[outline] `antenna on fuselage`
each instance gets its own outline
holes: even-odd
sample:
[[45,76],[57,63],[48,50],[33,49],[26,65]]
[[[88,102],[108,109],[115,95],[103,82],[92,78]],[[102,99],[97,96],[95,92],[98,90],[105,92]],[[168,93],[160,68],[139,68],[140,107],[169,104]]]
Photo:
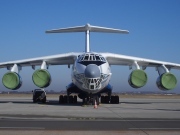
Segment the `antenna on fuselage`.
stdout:
[[89,24],[84,25],[86,26],[80,26],[72,27],[64,28],[49,30],[45,32],[48,33],[59,33],[74,32],[85,32],[86,34],[85,52],[90,52],[90,40],[89,42],[90,38],[89,38],[90,36],[90,32],[97,32],[112,33],[116,33],[127,34],[130,32],[126,30],[117,29],[102,27],[97,26],[93,26]]

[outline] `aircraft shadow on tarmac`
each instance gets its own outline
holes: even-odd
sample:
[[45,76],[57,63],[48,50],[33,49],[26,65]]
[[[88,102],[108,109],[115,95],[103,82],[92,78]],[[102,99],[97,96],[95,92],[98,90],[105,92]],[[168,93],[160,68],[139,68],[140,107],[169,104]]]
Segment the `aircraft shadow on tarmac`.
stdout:
[[82,102],[78,102],[73,104],[74,103],[70,103],[58,104],[60,103],[56,100],[47,100],[47,102],[45,103],[40,102],[32,103],[34,102],[27,100],[29,101],[15,101],[9,100],[11,101],[0,101],[0,105],[2,103],[6,103],[21,104],[40,104],[45,105],[60,106],[82,106]]
[[130,104],[153,104],[150,102],[121,102],[119,103]]
[[130,104],[153,104],[164,103],[162,104],[169,103],[180,103],[180,102],[174,101],[175,102],[162,101],[164,102],[157,101],[159,102],[156,101],[152,102],[154,101],[150,102],[121,102],[119,103]]
[[[127,108],[129,107],[115,106],[117,107],[111,106],[113,107],[107,107],[109,108],[113,108],[128,109],[143,110],[152,110],[167,111],[178,111],[179,113],[180,109],[175,109],[161,108],[147,108],[139,107],[135,107],[131,108],[133,107]],[[155,101],[157,102],[120,102],[120,104],[123,104],[132,105],[130,104],[135,105],[141,105],[145,104],[149,105],[154,104],[163,104],[170,103],[174,104],[172,103],[180,104],[180,102],[167,102],[169,101],[165,102],[159,102]]]
[[154,110],[165,111],[176,111],[180,112],[180,109],[170,109],[160,108],[162,109],[158,108],[148,108],[136,107],[132,108],[131,106],[131,108],[123,107],[107,107],[110,108],[114,108],[127,109],[141,110],[150,110],[148,111],[152,110],[150,111]]
[[[16,101],[18,100],[14,101],[13,100],[7,101],[8,100],[4,101],[2,100],[1,99],[0,104],[5,103],[21,104],[35,104],[33,105],[37,104],[44,105],[61,106],[82,106],[82,102],[80,101],[79,101],[76,103],[71,103],[71,104],[69,103],[59,104],[58,100],[47,100],[47,102],[45,103],[40,102],[34,103],[30,100],[25,101],[27,100]],[[161,103],[165,104],[170,102],[121,102],[120,103],[118,106],[110,106],[107,108],[113,108],[128,109],[134,109],[138,110],[136,109],[143,110],[152,110],[167,111],[176,111],[180,112],[180,109],[176,109],[160,108],[147,108],[139,107],[135,107],[131,108],[133,107],[128,108],[126,107],[122,107],[121,104],[125,104],[129,105],[127,104],[131,105],[129,104],[139,105],[148,104],[146,105],[150,104],[148,105],[152,104]],[[172,103],[176,103],[178,102],[171,102]],[[179,103],[180,103],[179,101],[178,104]]]

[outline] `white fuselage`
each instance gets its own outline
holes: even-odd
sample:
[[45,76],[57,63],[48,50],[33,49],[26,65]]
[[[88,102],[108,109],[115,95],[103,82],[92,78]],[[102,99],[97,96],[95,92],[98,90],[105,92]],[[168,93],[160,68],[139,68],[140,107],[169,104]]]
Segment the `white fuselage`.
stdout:
[[84,53],[78,56],[78,58],[76,59],[74,64],[72,68],[72,80],[73,82],[80,90],[92,93],[96,93],[102,90],[107,86],[110,80],[111,76],[111,72],[109,64],[105,58],[100,54],[92,52],[87,52],[89,53]]

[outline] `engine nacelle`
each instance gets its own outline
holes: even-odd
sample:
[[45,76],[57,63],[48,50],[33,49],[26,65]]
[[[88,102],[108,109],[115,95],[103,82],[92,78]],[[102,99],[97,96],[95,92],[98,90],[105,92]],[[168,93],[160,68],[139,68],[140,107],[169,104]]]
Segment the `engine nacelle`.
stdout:
[[171,90],[175,88],[177,83],[177,79],[176,78],[172,73],[165,73],[161,75],[157,78],[157,79],[156,83],[158,88],[161,90]]
[[18,74],[14,72],[8,72],[5,74],[4,75],[2,79],[2,82],[5,87],[12,90],[16,90],[20,88],[22,84],[22,80],[19,74]]
[[33,74],[32,79],[35,85],[41,88],[44,88],[49,86],[51,82],[51,76],[49,72],[47,70],[43,69],[40,69],[36,70]]
[[129,74],[129,78],[128,81],[130,86],[134,88],[138,88],[143,87],[147,82],[147,78],[148,80],[147,74],[142,70],[138,69],[133,71],[132,71],[130,75]]

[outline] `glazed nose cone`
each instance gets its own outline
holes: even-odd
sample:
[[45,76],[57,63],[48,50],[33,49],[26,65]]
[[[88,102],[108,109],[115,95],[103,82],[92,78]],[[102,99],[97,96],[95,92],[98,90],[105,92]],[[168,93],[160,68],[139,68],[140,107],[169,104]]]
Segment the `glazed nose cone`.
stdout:
[[85,72],[85,77],[90,78],[96,78],[100,77],[100,71],[97,65],[93,64],[90,64],[86,67]]

